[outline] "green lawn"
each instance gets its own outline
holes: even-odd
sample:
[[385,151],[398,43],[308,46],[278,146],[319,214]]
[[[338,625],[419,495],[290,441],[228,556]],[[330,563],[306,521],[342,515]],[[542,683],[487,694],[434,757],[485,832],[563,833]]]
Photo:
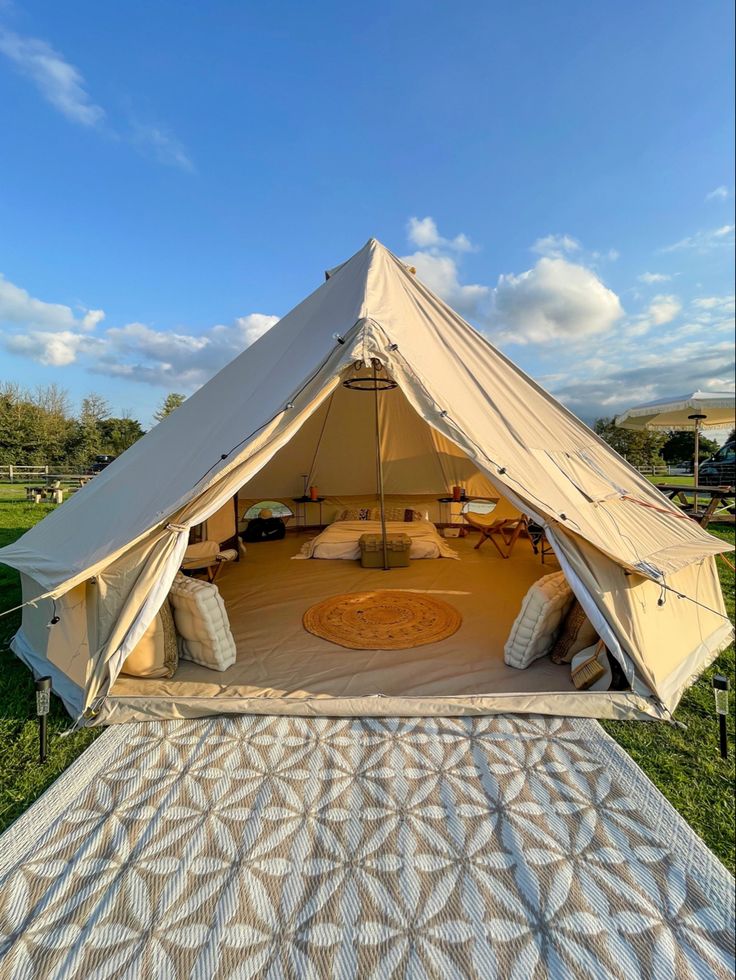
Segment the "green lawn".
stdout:
[[[714,673],[725,673],[734,685],[735,656],[733,644],[683,698],[675,717],[688,726],[685,731],[663,723],[629,722],[604,722],[605,729],[620,743],[731,871],[735,867],[734,836],[734,711],[729,718],[730,758],[726,763],[719,758],[711,679]],[[0,830],[18,816],[81,752],[99,734],[98,730],[85,730],[59,738],[72,724],[60,703],[54,698],[49,722],[50,756],[44,767],[37,764],[37,732],[33,684],[28,670],[8,651],[8,644],[21,619],[17,612],[0,620]],[[0,545],[7,544],[43,517],[53,505],[25,503],[24,490],[0,484]],[[0,564],[0,609],[8,609],[20,603],[20,591],[16,574]],[[734,574],[719,561],[721,580],[732,620],[734,613]],[[712,524],[713,533],[733,543],[734,529]]]

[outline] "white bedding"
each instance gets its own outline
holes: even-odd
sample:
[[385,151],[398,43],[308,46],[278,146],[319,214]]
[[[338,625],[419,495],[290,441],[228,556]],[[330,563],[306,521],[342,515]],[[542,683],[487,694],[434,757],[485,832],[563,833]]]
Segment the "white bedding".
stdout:
[[[359,540],[362,534],[381,534],[381,525],[379,521],[340,521],[332,524],[314,538],[303,545],[299,554],[293,557],[303,559],[311,558],[324,559],[356,559],[360,557]],[[386,530],[388,534],[407,534],[411,540],[410,559],[438,558],[460,559],[457,553],[447,545],[431,521],[422,520],[409,522],[386,522]]]

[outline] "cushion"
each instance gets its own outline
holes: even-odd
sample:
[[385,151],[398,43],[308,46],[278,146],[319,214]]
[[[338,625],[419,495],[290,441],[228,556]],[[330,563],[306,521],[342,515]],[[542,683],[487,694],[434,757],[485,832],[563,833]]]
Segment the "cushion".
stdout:
[[[411,540],[408,535],[401,533],[386,533],[386,540],[387,550],[403,552],[410,551],[411,545]],[[379,534],[363,534],[359,539],[359,545],[361,552],[382,552],[383,548],[383,537]]]
[[171,678],[178,667],[178,654],[171,612],[166,601],[139,641],[125,660],[120,673],[143,678]]
[[236,649],[224,603],[216,585],[177,574],[174,580],[169,596],[179,640],[179,653],[181,657],[215,670],[224,671],[234,664],[236,659]]
[[167,597],[158,613],[162,620],[164,647],[164,656],[165,662],[170,668],[172,677],[178,666],[179,655],[178,650],[178,643],[175,625],[171,608],[168,597]]
[[556,663],[570,663],[573,657],[582,650],[596,643],[598,636],[595,629],[585,613],[579,601],[575,599],[566,616],[551,652],[551,658]]
[[345,509],[337,514],[335,521],[342,521],[375,520],[379,519],[378,511],[374,508],[361,508],[357,509]]
[[564,617],[573,601],[573,593],[562,572],[557,572],[543,577],[533,584],[522,601],[521,608],[512,627],[504,649],[504,660],[507,665],[522,669],[526,667],[535,660],[549,653]]
[[385,516],[387,521],[396,522],[404,522],[421,521],[423,518],[421,513],[411,508],[400,506],[391,506],[385,508]]

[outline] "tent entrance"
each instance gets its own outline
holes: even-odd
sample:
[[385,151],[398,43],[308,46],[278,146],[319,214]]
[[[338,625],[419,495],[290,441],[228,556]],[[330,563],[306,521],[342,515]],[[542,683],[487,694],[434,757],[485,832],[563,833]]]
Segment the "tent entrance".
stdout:
[[[569,669],[545,658],[523,671],[505,666],[502,649],[524,594],[536,579],[556,569],[557,565],[542,565],[527,539],[519,539],[512,558],[504,562],[488,545],[475,551],[475,536],[452,541],[462,560],[418,560],[387,575],[380,569],[363,569],[358,562],[337,560],[292,561],[302,536],[290,535],[284,540],[250,545],[245,561],[225,567],[217,582],[226,605],[238,653],[237,663],[222,674],[183,660],[171,681],[141,680],[120,675],[111,692],[111,698],[152,697],[279,700],[391,697],[429,698],[531,692],[574,692]],[[387,588],[416,590],[433,594],[454,606],[462,614],[462,625],[455,635],[437,643],[406,650],[383,651],[346,649],[306,632],[301,618],[308,607],[334,594]]]
[[[489,543],[476,551],[476,535],[448,540],[461,559],[419,559],[386,575],[383,569],[364,569],[356,560],[292,560],[316,529],[301,534],[292,526],[284,540],[250,544],[242,561],[225,567],[217,579],[236,644],[238,662],[222,674],[183,660],[173,678],[163,681],[118,677],[109,695],[112,713],[142,702],[167,716],[191,709],[196,715],[206,710],[378,713],[389,700],[412,714],[417,703],[447,706],[447,699],[562,696],[580,700],[567,667],[543,658],[523,671],[504,664],[504,645],[527,590],[538,578],[560,569],[553,557],[543,563],[526,536],[518,539],[511,558],[504,561]],[[468,497],[492,498],[497,516],[516,517],[520,515],[465,453],[421,419],[400,388],[392,385],[379,394],[371,388],[360,393],[342,382],[267,465],[238,491],[238,511],[243,517],[259,499],[281,502],[292,510],[307,484],[319,488],[321,525],[330,525],[344,509],[377,508],[384,488],[386,508],[413,508],[437,526],[458,522],[458,510],[444,502],[454,484],[464,487]],[[301,621],[308,607],[332,595],[376,589],[405,589],[431,593],[455,606],[463,620],[456,634],[437,643],[404,650],[383,651],[347,649],[310,634]],[[351,367],[340,381],[371,374],[371,367]],[[365,529],[375,533],[382,524],[373,520]]]

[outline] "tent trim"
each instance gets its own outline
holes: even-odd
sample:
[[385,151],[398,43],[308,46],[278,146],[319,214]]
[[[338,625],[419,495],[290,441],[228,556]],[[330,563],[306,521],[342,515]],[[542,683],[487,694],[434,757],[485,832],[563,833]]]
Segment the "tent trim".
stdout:
[[603,717],[622,720],[668,720],[670,715],[655,698],[646,699],[632,692],[603,692],[576,691],[572,692],[501,692],[485,695],[413,696],[390,696],[378,694],[359,697],[273,698],[211,697],[184,696],[176,697],[114,695],[106,700],[98,715],[88,723],[93,726],[139,720],[198,717],[226,712],[245,714],[274,714],[313,717],[454,717],[494,713],[567,714],[579,717]]

